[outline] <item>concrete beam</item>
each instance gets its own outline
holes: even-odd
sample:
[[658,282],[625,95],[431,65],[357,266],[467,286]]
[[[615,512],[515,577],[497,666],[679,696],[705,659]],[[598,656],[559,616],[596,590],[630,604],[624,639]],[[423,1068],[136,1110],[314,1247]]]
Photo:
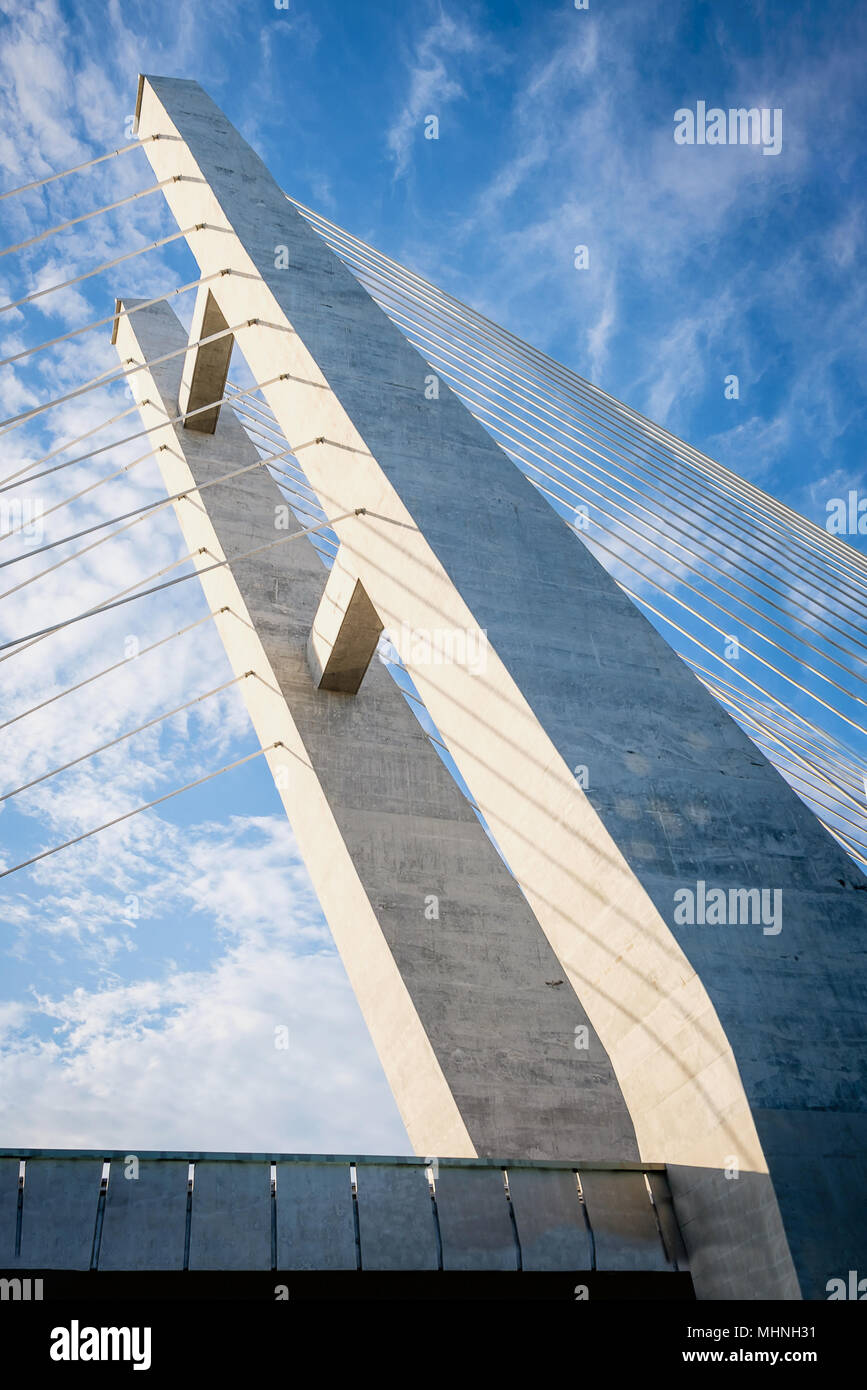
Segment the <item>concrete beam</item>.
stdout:
[[321,689],[356,694],[375,652],[384,626],[360,581],[346,565],[344,556],[338,552],[313,623],[308,644],[308,660],[315,684]]
[[[189,338],[190,346],[184,360],[178,399],[178,413],[197,412],[184,422],[184,428],[200,433],[213,434],[216,429],[221,408],[216,404],[212,410],[200,410],[204,405],[221,400],[224,394],[235,337],[227,332],[229,325],[209,287],[202,284],[198,290]],[[201,343],[200,340],[219,333],[227,334],[215,341]]]

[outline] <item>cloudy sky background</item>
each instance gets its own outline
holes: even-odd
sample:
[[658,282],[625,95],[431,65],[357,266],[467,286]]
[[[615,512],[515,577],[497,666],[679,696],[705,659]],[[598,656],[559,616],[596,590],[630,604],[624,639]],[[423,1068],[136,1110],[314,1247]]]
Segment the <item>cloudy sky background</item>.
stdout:
[[[127,143],[139,71],[199,79],[293,195],[466,301],[823,525],[828,499],[864,485],[864,62],[867,14],[858,4],[670,3],[513,4],[309,3],[34,3],[0,0],[0,186],[10,188]],[[0,1145],[406,1152],[409,1143],[263,763],[256,759],[204,787],[1,881]],[[0,852],[7,867],[256,749],[239,694],[233,688],[0,806]],[[208,622],[1,731],[2,794],[231,678],[217,636]],[[82,610],[182,559],[185,550],[169,509],[28,584],[87,541],[0,569],[0,643]],[[205,616],[195,582],[67,629],[0,663],[0,724],[91,674]],[[193,260],[180,242],[0,317],[2,359],[110,313],[116,293],[150,297],[197,278]],[[0,260],[0,304],[71,277],[176,230],[159,193]],[[139,151],[0,205],[0,248],[153,182],[145,157]],[[0,411],[4,420],[118,366],[106,326],[0,369]],[[777,158],[749,148],[678,148],[672,138],[674,110],[703,99],[710,105],[782,107],[784,148]],[[0,436],[2,479],[131,407],[119,385],[90,392]],[[47,541],[164,495],[154,460],[148,459],[44,520]],[[1,496],[54,506],[146,453],[140,439]],[[139,429],[134,413],[62,457],[72,457]],[[0,539],[0,564],[37,543],[28,536]],[[575,245],[590,247],[590,270],[575,271]],[[725,400],[724,377],[739,375],[740,400]],[[439,140],[423,138],[427,115],[439,116]],[[276,1027],[288,1029],[289,1048],[274,1048]],[[194,295],[174,301],[188,320]]]

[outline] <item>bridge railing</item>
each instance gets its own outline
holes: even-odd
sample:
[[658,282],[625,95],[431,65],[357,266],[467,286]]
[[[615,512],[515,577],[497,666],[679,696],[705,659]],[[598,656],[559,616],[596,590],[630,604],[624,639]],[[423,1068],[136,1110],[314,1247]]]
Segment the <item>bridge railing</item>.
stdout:
[[0,1267],[46,1270],[154,1271],[163,1270],[389,1270],[682,1272],[688,1268],[663,1165],[575,1163],[323,1155],[81,1151],[0,1149]]

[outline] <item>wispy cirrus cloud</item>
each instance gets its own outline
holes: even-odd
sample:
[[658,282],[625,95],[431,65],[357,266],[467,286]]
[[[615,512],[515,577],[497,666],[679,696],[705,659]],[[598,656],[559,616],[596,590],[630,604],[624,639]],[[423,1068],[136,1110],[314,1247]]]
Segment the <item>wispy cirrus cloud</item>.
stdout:
[[394,178],[399,178],[408,170],[413,142],[422,137],[424,120],[429,115],[441,117],[446,107],[466,97],[466,91],[455,71],[456,60],[482,61],[485,66],[494,61],[495,50],[484,30],[474,27],[465,16],[448,14],[442,9],[437,19],[424,28],[414,46],[408,62],[406,94],[399,113],[387,130],[386,143],[394,165]]

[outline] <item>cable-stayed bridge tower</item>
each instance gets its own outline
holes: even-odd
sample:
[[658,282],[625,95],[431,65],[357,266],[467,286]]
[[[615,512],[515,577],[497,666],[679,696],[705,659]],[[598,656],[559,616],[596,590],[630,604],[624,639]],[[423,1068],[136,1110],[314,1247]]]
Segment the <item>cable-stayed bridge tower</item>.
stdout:
[[[191,342],[234,326],[233,335],[340,543],[326,584],[306,551],[286,545],[204,579],[212,606],[243,607],[251,626],[225,617],[220,628],[236,670],[256,668],[264,679],[244,688],[262,743],[283,743],[267,756],[417,1151],[444,1154],[508,1152],[559,1159],[580,1148],[594,1157],[665,1160],[699,1290],[714,1295],[811,1296],[855,1254],[863,1204],[864,1115],[854,1087],[862,1068],[864,884],[849,858],[443,381],[430,391],[431,369],[307,221],[292,208],[263,165],[195,83],[152,78],[139,89],[139,136],[180,228],[209,282],[200,289]],[[173,494],[253,455],[227,410],[168,426],[164,417],[224,398],[228,353],[224,339],[190,348],[181,372],[138,373],[134,385]],[[262,471],[201,495],[201,509],[177,505],[191,547],[230,557],[274,538],[279,492]],[[508,866],[503,864],[381,670],[367,667],[384,627]],[[174,315],[159,307],[118,320],[119,355],[147,362],[183,344]],[[477,634],[477,663],[432,660],[418,634]],[[706,911],[711,885],[741,903],[777,903],[780,914],[735,922]]]
[[[140,80],[136,117],[143,150],[201,272],[190,334],[164,301],[118,299],[113,339],[239,686],[417,1154],[665,1166],[699,1297],[823,1298],[827,1281],[863,1264],[867,1235],[864,1090],[866,882],[854,863],[865,840],[856,774],[814,706],[857,732],[864,724],[849,652],[867,585],[854,553],[593,388],[580,386],[580,411],[570,414],[578,379],[290,199],[197,83],[152,77]],[[591,495],[620,540],[657,547],[664,598],[595,530],[576,520],[575,498]],[[726,634],[732,585],[746,651],[784,683],[776,691],[722,669],[706,633]],[[711,527],[697,588],[683,498]],[[809,585],[810,653],[799,672],[796,580]],[[233,345],[241,350],[262,400],[227,380]],[[296,515],[318,530],[290,541],[286,481]],[[375,658],[387,633],[401,684]],[[680,633],[678,655],[644,613]],[[663,606],[666,586],[682,615]],[[617,488],[599,478],[617,467]]]

